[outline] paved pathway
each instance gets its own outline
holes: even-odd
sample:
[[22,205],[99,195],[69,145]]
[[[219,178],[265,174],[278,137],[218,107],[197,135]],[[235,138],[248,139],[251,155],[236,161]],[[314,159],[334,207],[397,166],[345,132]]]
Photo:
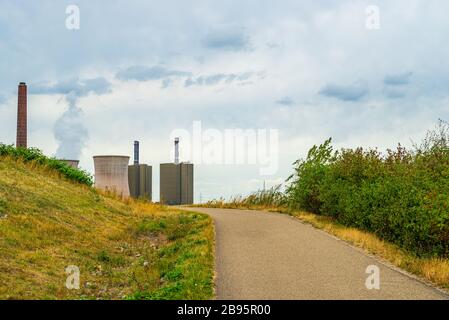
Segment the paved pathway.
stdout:
[[[448,299],[448,296],[425,284],[387,266],[375,259],[341,241],[298,220],[287,215],[257,211],[199,208],[182,208],[189,210],[207,213],[214,219],[216,230],[216,243],[217,299]],[[367,267],[372,265],[380,267],[380,290],[367,290],[365,283],[369,275],[366,271]]]

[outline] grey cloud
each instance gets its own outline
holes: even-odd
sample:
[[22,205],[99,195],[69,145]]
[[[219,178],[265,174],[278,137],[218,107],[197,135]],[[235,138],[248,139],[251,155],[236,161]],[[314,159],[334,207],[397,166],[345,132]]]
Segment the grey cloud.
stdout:
[[404,90],[393,88],[385,88],[384,90],[384,94],[385,94],[387,98],[393,99],[397,99],[405,97],[406,95],[404,91]]
[[384,87],[383,91],[386,97],[390,99],[397,99],[406,97],[406,92],[408,87],[406,85],[410,83],[410,79],[413,74],[412,72],[405,72],[405,73],[385,75],[383,83],[384,83]]
[[203,44],[207,47],[213,49],[219,49],[233,51],[237,51],[248,50],[250,47],[250,38],[246,35],[245,31],[242,27],[235,25],[222,25],[212,30],[205,36],[203,40]]
[[364,83],[359,81],[351,85],[341,85],[329,84],[323,87],[319,92],[322,96],[332,97],[344,101],[358,101],[360,100],[369,93],[369,89],[367,87]]
[[0,105],[5,103],[7,101],[6,97],[5,97],[1,95],[0,96]]
[[134,80],[138,81],[161,80],[171,77],[187,77],[192,76],[190,72],[181,71],[177,70],[171,70],[166,68],[162,66],[151,66],[153,67],[135,65],[119,71],[116,75],[117,79],[125,81]]
[[295,101],[290,97],[286,96],[276,101],[276,103],[282,105],[286,106],[290,106],[295,104]]
[[227,83],[227,84],[235,82],[241,83],[251,78],[253,74],[252,72],[245,72],[247,73],[235,74],[214,74],[206,76],[201,76],[194,78],[190,78],[186,79],[185,83],[185,87],[194,86],[194,85],[199,86],[209,86],[216,85],[220,83]]
[[103,77],[99,77],[91,79],[87,79],[82,82],[84,86],[85,92],[91,92],[99,95],[101,94],[105,94],[111,92],[111,83]]
[[77,78],[73,78],[68,80],[61,81],[54,84],[47,84],[43,83],[33,84],[29,86],[29,90],[30,94],[62,94],[67,95],[73,98],[88,95],[89,93],[102,94],[107,93],[111,91],[111,83],[102,77],[97,77],[99,78],[85,79],[81,80]]
[[267,44],[266,42],[266,47],[270,49],[279,48],[280,48],[280,44],[273,42],[268,42]]
[[384,84],[386,85],[393,86],[399,86],[409,84],[411,76],[413,75],[413,72],[407,72],[403,73],[394,75],[389,75],[385,76],[384,80]]

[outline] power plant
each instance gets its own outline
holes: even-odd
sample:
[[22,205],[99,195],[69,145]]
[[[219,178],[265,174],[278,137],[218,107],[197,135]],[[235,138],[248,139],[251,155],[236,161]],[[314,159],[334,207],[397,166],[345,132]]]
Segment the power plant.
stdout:
[[129,156],[110,156],[104,155],[102,156],[94,156],[95,180],[95,187],[102,190],[114,192],[122,197],[126,198],[130,196],[128,177],[128,170]]
[[139,141],[134,141],[134,163],[128,167],[128,177],[130,193],[131,197],[136,198],[152,201],[152,167],[145,164],[139,164]]
[[[145,164],[140,164],[139,157],[139,141],[134,141],[134,160],[132,165],[129,165],[130,156],[114,155],[101,155],[93,156],[94,168],[95,187],[102,190],[113,192],[124,198],[131,197],[152,201],[152,166]],[[194,186],[194,171],[193,164],[188,162],[179,162],[179,138],[175,138],[174,142],[175,150],[174,163],[164,163],[160,164],[160,202],[169,205],[174,205],[193,204]],[[19,82],[18,89],[17,128],[16,143],[16,147],[27,148],[27,86],[25,82]],[[76,170],[79,166],[79,160],[59,159]]]
[[17,121],[17,125],[16,146],[17,148],[22,147],[27,149],[27,86],[25,82],[20,82],[18,88],[18,100]]
[[169,205],[176,205],[193,204],[193,200],[194,188],[193,183],[194,171],[193,164],[189,163],[179,162],[179,138],[175,138],[175,156],[174,163],[166,163],[160,164],[160,202]]

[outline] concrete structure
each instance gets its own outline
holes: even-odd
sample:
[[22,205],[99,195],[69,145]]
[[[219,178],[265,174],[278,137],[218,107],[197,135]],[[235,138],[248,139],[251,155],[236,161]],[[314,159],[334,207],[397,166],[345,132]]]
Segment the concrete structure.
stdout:
[[27,88],[26,83],[20,82],[18,89],[18,99],[17,122],[17,128],[16,143],[16,147],[20,147],[27,148]]
[[139,198],[151,201],[152,199],[152,167],[145,164],[135,164],[128,167],[128,178],[130,194],[133,198]]
[[174,163],[170,163],[160,164],[160,202],[170,205],[176,205],[193,204],[194,192],[194,186],[193,182],[194,178],[194,173],[193,164],[189,163],[179,162],[179,138],[175,138],[174,141],[175,152]]
[[193,164],[189,163],[165,163],[160,165],[160,202],[170,205],[174,205],[193,204],[194,187],[193,184],[194,171]]
[[128,179],[129,183],[130,195],[134,198],[140,198],[152,201],[152,167],[145,164],[139,164],[139,142],[134,140],[134,164],[128,167]]
[[94,156],[95,180],[95,187],[106,191],[110,191],[114,192],[123,197],[129,197],[130,195],[128,177],[128,170],[129,156]]
[[73,168],[78,169],[79,164],[79,160],[74,160],[60,159],[60,161],[65,162],[65,163]]

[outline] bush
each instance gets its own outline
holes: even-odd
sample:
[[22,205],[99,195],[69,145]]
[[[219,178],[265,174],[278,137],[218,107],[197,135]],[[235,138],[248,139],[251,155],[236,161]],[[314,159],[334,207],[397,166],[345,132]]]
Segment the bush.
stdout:
[[296,209],[300,208],[315,213],[319,213],[322,203],[320,199],[320,186],[322,181],[326,175],[326,171],[328,171],[328,164],[332,162],[334,156],[332,152],[331,139],[329,139],[319,146],[313,146],[309,151],[306,160],[298,160],[293,164],[295,167],[295,173],[286,180],[291,182],[286,191],[288,195],[288,202],[289,206]]
[[395,243],[420,255],[449,257],[449,125],[441,121],[437,129],[429,132],[420,146],[415,146],[413,150],[407,150],[399,145],[396,150],[388,150],[384,156],[376,150],[347,149],[337,152],[333,150],[330,139],[320,146],[315,146],[310,150],[306,159],[295,162],[295,172],[289,179],[289,185],[286,191],[287,202],[291,208],[308,210],[318,214],[332,216],[340,223],[374,232],[382,238]]
[[46,157],[39,149],[33,148],[16,148],[11,145],[0,144],[0,157],[8,156],[15,159],[20,159],[26,162],[34,162],[47,167],[53,169],[57,171],[65,177],[70,180],[74,181],[91,186],[93,185],[93,180],[91,175],[84,170],[76,169],[68,165],[64,162],[53,158]]

